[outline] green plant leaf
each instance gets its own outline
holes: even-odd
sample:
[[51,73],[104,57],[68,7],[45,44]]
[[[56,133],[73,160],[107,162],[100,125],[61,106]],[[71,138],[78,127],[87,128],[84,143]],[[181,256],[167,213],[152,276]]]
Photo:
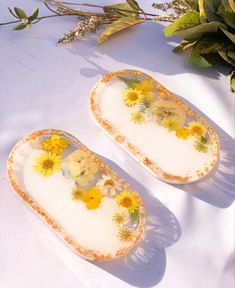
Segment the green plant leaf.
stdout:
[[220,21],[220,19],[216,13],[216,5],[214,5],[215,1],[214,3],[215,0],[204,0],[204,8],[206,16],[206,20],[207,18],[209,22],[214,21]]
[[26,12],[25,14],[24,10],[20,9],[22,8],[14,7],[15,12],[17,16],[21,19],[26,19],[27,17]]
[[180,53],[193,46],[197,41],[197,40],[194,41],[182,40],[178,46],[173,49],[173,52],[176,53]]
[[97,44],[100,45],[114,34],[130,27],[138,24],[144,22],[144,19],[139,19],[131,17],[122,17],[117,20],[106,26],[106,28],[103,33],[99,36],[97,40]]
[[140,10],[140,7],[138,3],[136,2],[138,1],[132,0],[126,0],[126,1],[133,10],[138,11]]
[[200,17],[202,17],[206,19],[207,19],[204,7],[204,0],[198,0],[199,8]]
[[196,11],[189,11],[184,14],[174,22],[163,29],[163,31],[166,37],[170,37],[179,34],[179,32],[189,28],[189,27],[193,27],[199,25],[200,23],[200,16],[198,12]]
[[229,73],[228,78],[230,82],[231,91],[234,92],[235,92],[235,69],[234,69]]
[[193,39],[199,37],[204,34],[207,33],[216,33],[218,30],[218,28],[224,28],[226,31],[226,27],[227,28],[225,24],[218,22],[214,21],[216,22],[204,23],[191,28],[187,29],[183,31],[179,31],[177,34],[181,36],[186,39]]
[[202,55],[198,53],[198,52],[193,49],[192,50],[188,60],[188,63],[194,66],[200,67],[201,68],[205,68],[210,67],[213,65],[219,64],[223,62],[221,58],[219,57],[217,53],[204,54]]
[[234,14],[235,12],[235,4],[234,0],[228,0],[229,2],[229,4],[233,12]]
[[220,28],[227,37],[235,44],[235,34],[232,33],[222,28]]
[[21,23],[17,25],[17,26],[12,29],[14,30],[22,30],[26,28],[28,24],[27,23],[21,22]]
[[235,66],[235,61],[227,55],[227,52],[222,51],[218,51],[218,53],[221,57],[221,58],[225,59],[223,60],[225,61],[229,64],[233,66]]
[[[104,12],[113,14],[114,15],[121,16],[119,15],[124,16],[136,17],[140,14],[134,11],[137,11],[131,7],[127,2],[123,2],[125,3],[120,3],[113,5],[104,6],[103,11],[104,9]],[[121,11],[122,10],[129,10],[127,11]],[[119,10],[117,9],[120,9],[120,12]],[[117,10],[115,10],[116,8]]]
[[35,8],[29,18],[28,18],[30,22],[31,22],[37,18],[39,13],[39,9],[37,8]]
[[[227,53],[228,57],[229,57],[235,61],[235,51],[234,49],[234,51],[228,51]],[[235,46],[234,48],[235,49]]]
[[194,51],[200,54],[205,54],[214,53],[218,51],[218,50],[222,51],[226,51],[232,48],[233,46],[233,45],[229,39],[224,38],[219,35],[215,34],[207,34],[209,35],[200,38],[194,46]]

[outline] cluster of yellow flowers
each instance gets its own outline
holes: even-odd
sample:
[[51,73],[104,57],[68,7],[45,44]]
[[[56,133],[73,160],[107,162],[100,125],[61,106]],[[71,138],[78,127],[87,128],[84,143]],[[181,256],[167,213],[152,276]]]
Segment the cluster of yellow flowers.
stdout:
[[46,152],[42,152],[35,160],[35,164],[33,167],[35,171],[39,174],[43,176],[50,176],[61,169],[61,155],[64,149],[68,148],[70,146],[70,142],[67,140],[62,138],[58,135],[54,135],[49,138],[41,142],[41,146],[44,151]]
[[155,99],[154,92],[154,81],[151,79],[147,79],[138,82],[134,81],[129,84],[127,89],[125,89],[123,93],[122,98],[127,106],[130,107],[135,105],[139,105],[140,110],[131,113],[131,121],[136,124],[142,124],[146,122],[146,110],[151,119],[153,119],[160,125],[166,128],[170,131],[175,131],[175,135],[179,138],[185,140],[190,136],[194,136],[196,139],[194,147],[197,151],[202,152],[207,152],[207,139],[205,138],[207,131],[206,127],[198,121],[190,121],[185,128],[184,124],[187,116],[184,110],[178,105],[175,102],[167,100],[159,100]]

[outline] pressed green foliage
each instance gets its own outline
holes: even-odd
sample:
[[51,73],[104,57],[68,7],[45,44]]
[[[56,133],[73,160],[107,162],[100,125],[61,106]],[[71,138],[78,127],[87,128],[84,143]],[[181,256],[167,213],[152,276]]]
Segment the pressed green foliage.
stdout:
[[136,12],[140,9],[134,9],[129,3],[125,2],[121,3],[120,3],[113,5],[106,6],[103,8],[104,12],[110,13],[114,15],[121,16],[127,16],[134,17],[138,16],[138,12]]
[[166,37],[170,37],[180,33],[179,32],[192,27],[196,26],[200,24],[200,16],[198,12],[196,11],[189,11],[181,16],[181,17],[174,22],[163,29],[163,31]]
[[131,17],[122,17],[108,25],[106,27],[103,33],[99,36],[97,40],[97,44],[100,45],[114,34],[128,28],[132,26],[143,22],[144,20]]
[[16,7],[14,7],[15,14],[21,19],[23,19],[27,18],[27,16],[23,9]]
[[132,9],[136,11],[140,10],[139,3],[138,5],[137,1],[133,0],[126,0],[126,1]]

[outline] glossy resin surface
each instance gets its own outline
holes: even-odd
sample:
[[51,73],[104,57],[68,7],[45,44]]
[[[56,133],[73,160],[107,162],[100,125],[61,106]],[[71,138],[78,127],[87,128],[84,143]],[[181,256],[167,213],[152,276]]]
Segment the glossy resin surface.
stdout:
[[141,198],[133,189],[100,159],[73,136],[63,131],[53,130],[38,131],[23,139],[14,147],[8,158],[8,171],[9,179],[15,191],[23,200],[29,206],[42,218],[43,218],[59,237],[63,239],[73,250],[83,257],[93,260],[104,260],[113,259],[124,254],[140,240],[144,227],[144,210]]
[[98,125],[115,141],[142,165],[146,168],[156,177],[167,182],[174,183],[186,183],[195,181],[200,179],[209,173],[215,165],[218,158],[219,150],[219,143],[218,138],[214,130],[209,123],[160,84],[153,78],[141,72],[132,70],[122,70],[105,75],[95,86],[91,92],[90,101],[92,115]]

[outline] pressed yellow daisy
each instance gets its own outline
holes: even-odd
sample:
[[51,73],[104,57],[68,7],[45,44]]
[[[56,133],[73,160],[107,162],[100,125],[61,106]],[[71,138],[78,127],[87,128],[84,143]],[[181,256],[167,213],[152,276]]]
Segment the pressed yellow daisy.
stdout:
[[35,160],[36,163],[35,164],[33,167],[35,171],[43,176],[50,176],[54,173],[60,170],[61,166],[61,156],[59,156],[53,153],[49,152],[44,152],[38,156]]
[[101,203],[102,197],[101,193],[99,189],[95,187],[90,187],[86,192],[82,194],[81,198],[86,204],[87,209],[97,209]]
[[177,130],[176,131],[176,136],[179,138],[186,140],[190,134],[190,131],[187,129],[183,127]]
[[153,90],[154,80],[152,79],[145,79],[147,80],[143,80],[138,83],[134,82],[135,83],[131,84],[131,87],[137,89],[141,91],[145,94],[149,92],[152,92]]
[[114,222],[118,225],[122,225],[122,224],[126,223],[126,222],[128,219],[127,215],[125,213],[121,212],[121,213],[118,212],[114,214],[113,218],[112,218]]
[[164,119],[162,123],[163,127],[167,128],[170,131],[178,130],[180,127],[179,123],[173,118],[167,118],[169,119]]
[[145,118],[143,113],[139,111],[131,113],[131,121],[136,124],[141,124],[145,122]]
[[191,135],[196,136],[205,136],[205,135],[207,131],[206,127],[199,122],[197,121],[193,121],[188,123],[189,129],[191,133]]
[[84,151],[80,149],[78,149],[69,155],[65,160],[63,164],[63,170],[69,174],[70,176],[78,185],[83,187],[89,184],[95,177],[99,170],[99,165],[94,161],[93,157]]
[[72,190],[71,196],[72,194],[72,200],[78,200],[82,198],[82,196],[85,192],[85,191],[77,187],[74,187]]
[[118,235],[120,240],[124,242],[128,242],[132,240],[133,238],[133,231],[131,229],[123,228],[119,230]]
[[196,140],[194,144],[195,149],[199,152],[206,153],[208,150],[208,146],[206,144],[199,140]]
[[122,191],[116,196],[116,200],[119,206],[121,206],[127,208],[130,214],[134,213],[138,208],[139,206],[139,204],[135,193],[126,191]]
[[58,155],[62,154],[63,150],[69,147],[70,146],[70,142],[67,140],[62,138],[58,135],[54,135],[49,139],[47,139],[41,142],[41,147],[45,150],[49,151]]
[[143,93],[139,90],[130,88],[127,88],[126,90],[125,88],[122,98],[124,101],[126,105],[126,106],[130,107],[135,105],[141,103],[144,97]]
[[169,119],[170,118],[175,120],[180,124],[178,125],[183,126],[186,118],[186,114],[184,110],[178,105],[174,102],[173,101],[161,100],[155,100],[150,107],[149,112],[150,116],[152,116],[158,123],[162,125],[162,123],[165,119]]

